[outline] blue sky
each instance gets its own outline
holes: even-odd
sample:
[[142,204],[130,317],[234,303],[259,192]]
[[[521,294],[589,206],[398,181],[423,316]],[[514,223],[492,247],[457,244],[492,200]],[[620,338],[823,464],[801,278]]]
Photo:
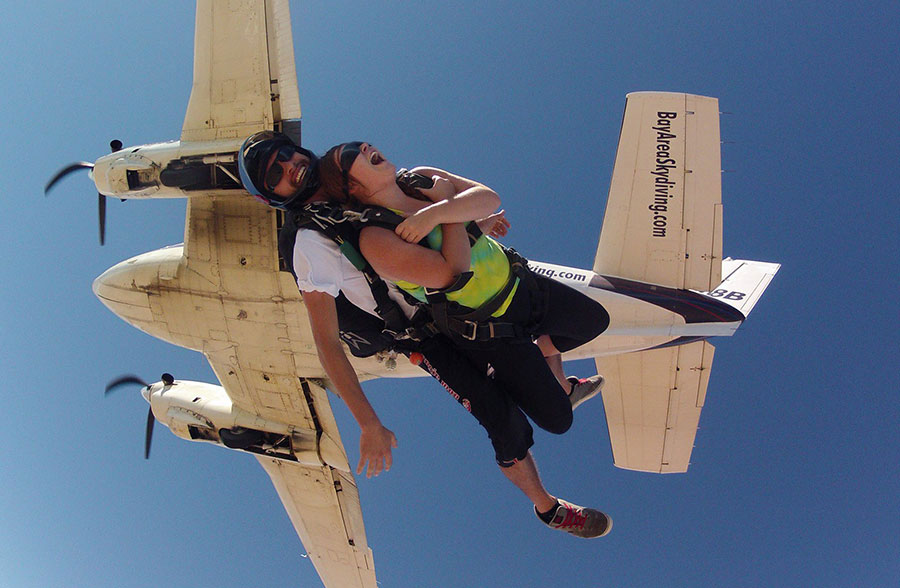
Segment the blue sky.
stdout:
[[[900,581],[900,445],[897,190],[900,5],[882,1],[858,7],[832,2],[687,3],[487,2],[472,8],[445,2],[333,2],[291,3],[306,146],[318,151],[344,140],[369,140],[401,165],[431,164],[483,181],[498,191],[514,227],[507,241],[532,259],[589,268],[596,248],[626,92],[641,90],[682,91],[719,97],[722,111],[726,255],[784,264],[754,313],[733,338],[720,340],[691,465],[687,475],[653,476],[613,468],[601,401],[584,405],[566,436],[536,435],[535,454],[548,488],[562,497],[611,512],[616,526],[609,538],[585,542],[541,528],[525,500],[498,473],[482,430],[431,380],[383,381],[365,385],[376,409],[401,442],[390,474],[358,482],[380,586],[890,586]],[[135,390],[103,400],[104,383],[122,373],[216,381],[203,356],[153,339],[112,316],[90,293],[93,278],[122,259],[183,240],[184,201],[109,202],[106,247],[97,244],[95,191],[86,177],[67,179],[45,200],[41,187],[60,165],[106,154],[110,138],[131,145],[178,138],[191,85],[194,5],[188,1],[59,3],[39,0],[15,4],[2,20],[0,182],[3,255],[0,259],[0,375],[0,584],[17,588],[50,586],[105,587],[244,585],[318,586],[318,579],[264,472],[251,457],[179,440],[159,426],[150,462],[141,459],[146,405]],[[359,435],[346,408],[333,402],[353,463]],[[578,375],[593,374],[591,361],[569,366]]]

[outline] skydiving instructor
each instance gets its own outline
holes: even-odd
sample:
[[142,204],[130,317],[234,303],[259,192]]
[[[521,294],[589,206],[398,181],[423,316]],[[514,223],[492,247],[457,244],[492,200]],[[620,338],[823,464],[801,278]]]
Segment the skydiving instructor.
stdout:
[[[396,436],[383,424],[364,393],[342,345],[336,299],[342,294],[352,305],[376,317],[376,302],[365,275],[350,262],[334,241],[320,231],[302,227],[297,230],[293,250],[293,268],[307,310],[320,361],[334,387],[360,426],[360,459],[356,470],[358,475],[365,469],[367,477],[389,470],[392,464],[392,449],[398,447]],[[549,526],[580,537],[598,537],[607,534],[613,525],[610,517],[599,511],[579,506],[552,496],[544,487],[529,449],[533,442],[531,426],[513,401],[451,345],[448,338],[438,335],[422,342],[423,368],[465,400],[464,405],[488,432],[502,473],[532,501],[537,518]],[[290,212],[327,198],[319,189],[318,158],[313,153],[294,144],[287,136],[265,130],[246,139],[238,156],[242,185],[255,197],[270,206]],[[432,169],[434,186],[419,190],[437,205],[430,208],[441,225],[491,217],[488,225],[498,234],[506,233],[505,219],[491,215],[501,203],[495,192],[480,183]],[[463,231],[450,231],[442,244],[443,252],[449,258],[464,259],[454,271],[457,275],[467,271],[469,241]],[[398,234],[420,231],[417,216],[410,216],[396,228]],[[398,291],[390,291],[389,295],[409,318],[415,310]],[[553,433],[564,433],[571,422],[571,411],[568,423]],[[592,385],[594,394],[599,383],[581,384]],[[457,276],[447,275],[447,284]]]

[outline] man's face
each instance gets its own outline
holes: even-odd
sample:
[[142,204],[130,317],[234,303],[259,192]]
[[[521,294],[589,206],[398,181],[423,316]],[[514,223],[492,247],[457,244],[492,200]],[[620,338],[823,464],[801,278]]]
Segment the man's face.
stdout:
[[308,181],[308,174],[311,160],[304,154],[298,151],[291,146],[284,146],[271,156],[267,166],[265,181],[266,188],[270,190],[275,194],[285,199],[293,196],[305,188]]

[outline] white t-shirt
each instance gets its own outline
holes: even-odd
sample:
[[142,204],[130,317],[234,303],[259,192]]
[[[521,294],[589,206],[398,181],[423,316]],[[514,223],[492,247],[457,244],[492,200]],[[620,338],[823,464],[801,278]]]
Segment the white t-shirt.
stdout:
[[[293,263],[300,291],[320,291],[335,297],[342,291],[347,299],[356,306],[376,316],[376,304],[365,276],[342,254],[337,244],[324,234],[311,229],[299,229],[296,236],[293,254]],[[397,302],[407,317],[411,317],[415,309],[408,304],[393,284],[388,283],[389,296]]]

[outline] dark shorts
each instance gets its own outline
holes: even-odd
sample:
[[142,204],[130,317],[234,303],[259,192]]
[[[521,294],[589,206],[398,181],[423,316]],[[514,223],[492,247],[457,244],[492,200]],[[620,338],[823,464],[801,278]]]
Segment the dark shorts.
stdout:
[[[537,366],[546,364],[538,348],[533,343],[519,344],[512,349],[499,353],[461,348],[452,344],[445,336],[439,335],[425,342],[421,349],[424,359],[420,367],[437,379],[450,395],[478,420],[490,438],[498,465],[509,466],[524,458],[533,443],[533,430],[528,420],[529,416],[538,426],[563,432],[571,425],[571,407],[554,378],[551,383],[543,379],[542,385],[524,388],[502,376],[516,371],[508,369],[504,358]],[[489,365],[494,368],[492,377],[488,376]],[[537,398],[529,398],[529,392],[537,392]],[[503,366],[499,371],[496,365]]]
[[[421,366],[441,383],[450,394],[473,415],[486,430],[494,448],[497,462],[507,468],[525,457],[533,442],[533,430],[528,419],[544,430],[560,435],[570,428],[573,418],[571,407],[567,395],[549,368],[538,346],[529,339],[496,339],[489,342],[467,343],[439,335],[427,341],[421,350],[426,360]],[[521,285],[507,311],[499,320],[527,324],[535,336],[547,334],[562,353],[592,340],[608,327],[609,315],[601,305],[577,291],[554,280],[535,275],[538,289],[535,293]]]

